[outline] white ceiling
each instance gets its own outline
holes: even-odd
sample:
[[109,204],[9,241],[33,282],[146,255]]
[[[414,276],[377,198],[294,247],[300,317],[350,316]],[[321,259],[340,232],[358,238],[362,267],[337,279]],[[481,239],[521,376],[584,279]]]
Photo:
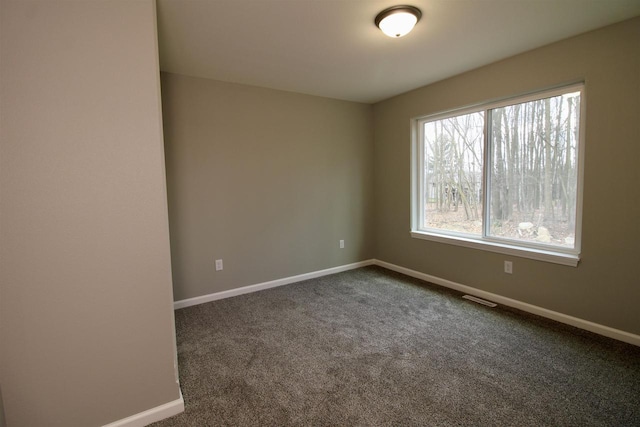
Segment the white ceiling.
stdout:
[[411,34],[396,40],[385,36],[373,23],[376,14],[387,7],[405,2],[389,0],[157,0],[157,5],[161,70],[169,72],[346,100],[372,103],[531,49],[616,22],[640,15],[640,0],[407,0],[410,4],[422,9],[423,17]]

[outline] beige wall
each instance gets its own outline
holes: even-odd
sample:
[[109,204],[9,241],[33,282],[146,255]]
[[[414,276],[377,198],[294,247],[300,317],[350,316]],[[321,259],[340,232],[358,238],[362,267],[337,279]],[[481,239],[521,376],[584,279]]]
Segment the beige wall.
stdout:
[[1,265],[0,313],[1,353],[0,382],[8,426],[98,426],[121,419],[180,398],[174,370],[174,345],[169,240],[165,185],[154,1],[47,2],[2,1],[1,46],[1,125],[0,174],[2,209],[0,223]]
[[[638,190],[640,147],[640,18],[628,21],[535,50],[446,80],[379,103],[374,106],[376,247],[375,256],[382,260],[535,305],[640,335],[638,304],[640,300],[640,277],[637,271],[640,236],[640,194]],[[576,268],[517,258],[444,244],[410,238],[410,224],[410,118],[557,85],[583,78],[586,83],[586,137],[582,261]],[[507,275],[502,272],[504,259],[513,259],[514,275]]]
[[[373,256],[372,169],[372,107],[368,105],[163,73],[162,81],[172,254],[175,299],[180,300],[369,259]],[[215,272],[214,259],[224,259],[224,271]],[[339,249],[339,239],[345,240],[345,249]]]

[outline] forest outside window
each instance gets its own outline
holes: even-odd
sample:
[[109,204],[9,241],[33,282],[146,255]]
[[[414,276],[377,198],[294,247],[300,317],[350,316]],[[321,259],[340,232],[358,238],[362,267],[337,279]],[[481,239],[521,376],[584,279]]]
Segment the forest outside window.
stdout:
[[583,116],[584,106],[584,86],[579,84],[448,113],[414,119],[413,125],[412,170],[412,237],[422,238],[569,265],[577,265],[580,251]]

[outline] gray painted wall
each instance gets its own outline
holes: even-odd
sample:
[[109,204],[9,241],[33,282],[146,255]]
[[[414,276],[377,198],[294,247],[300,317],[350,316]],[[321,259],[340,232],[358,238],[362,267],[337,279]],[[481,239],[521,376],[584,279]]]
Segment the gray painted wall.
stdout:
[[178,399],[180,390],[176,382],[168,220],[166,198],[154,2],[147,0],[132,2],[95,1],[89,2],[3,1],[1,29],[1,135],[0,158],[1,207],[0,228],[0,296],[0,376],[7,426],[101,426]]
[[[640,281],[637,270],[640,236],[640,169],[637,164],[640,157],[640,17],[544,47],[440,82],[379,103],[374,106],[376,247],[375,256],[381,260],[559,312],[640,335],[638,304],[640,300]],[[582,260],[577,268],[563,266],[410,238],[410,118],[448,110],[488,100],[545,88],[583,78],[586,83],[586,145],[584,191]],[[514,275],[503,274],[504,259],[513,260]]]
[[[174,287],[174,298],[180,300],[361,261],[373,258],[373,168],[372,107],[368,105],[164,73],[162,73],[162,89]],[[224,270],[215,272],[214,259],[224,259]],[[345,240],[345,249],[338,248],[340,239]]]

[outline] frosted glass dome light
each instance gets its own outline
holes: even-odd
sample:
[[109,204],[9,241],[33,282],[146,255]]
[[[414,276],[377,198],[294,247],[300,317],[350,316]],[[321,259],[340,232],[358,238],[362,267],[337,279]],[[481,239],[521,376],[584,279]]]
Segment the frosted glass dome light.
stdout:
[[375,23],[382,32],[388,36],[394,38],[398,38],[403,36],[410,32],[421,17],[421,11],[415,7],[411,6],[395,6],[384,10],[377,15],[375,19]]

